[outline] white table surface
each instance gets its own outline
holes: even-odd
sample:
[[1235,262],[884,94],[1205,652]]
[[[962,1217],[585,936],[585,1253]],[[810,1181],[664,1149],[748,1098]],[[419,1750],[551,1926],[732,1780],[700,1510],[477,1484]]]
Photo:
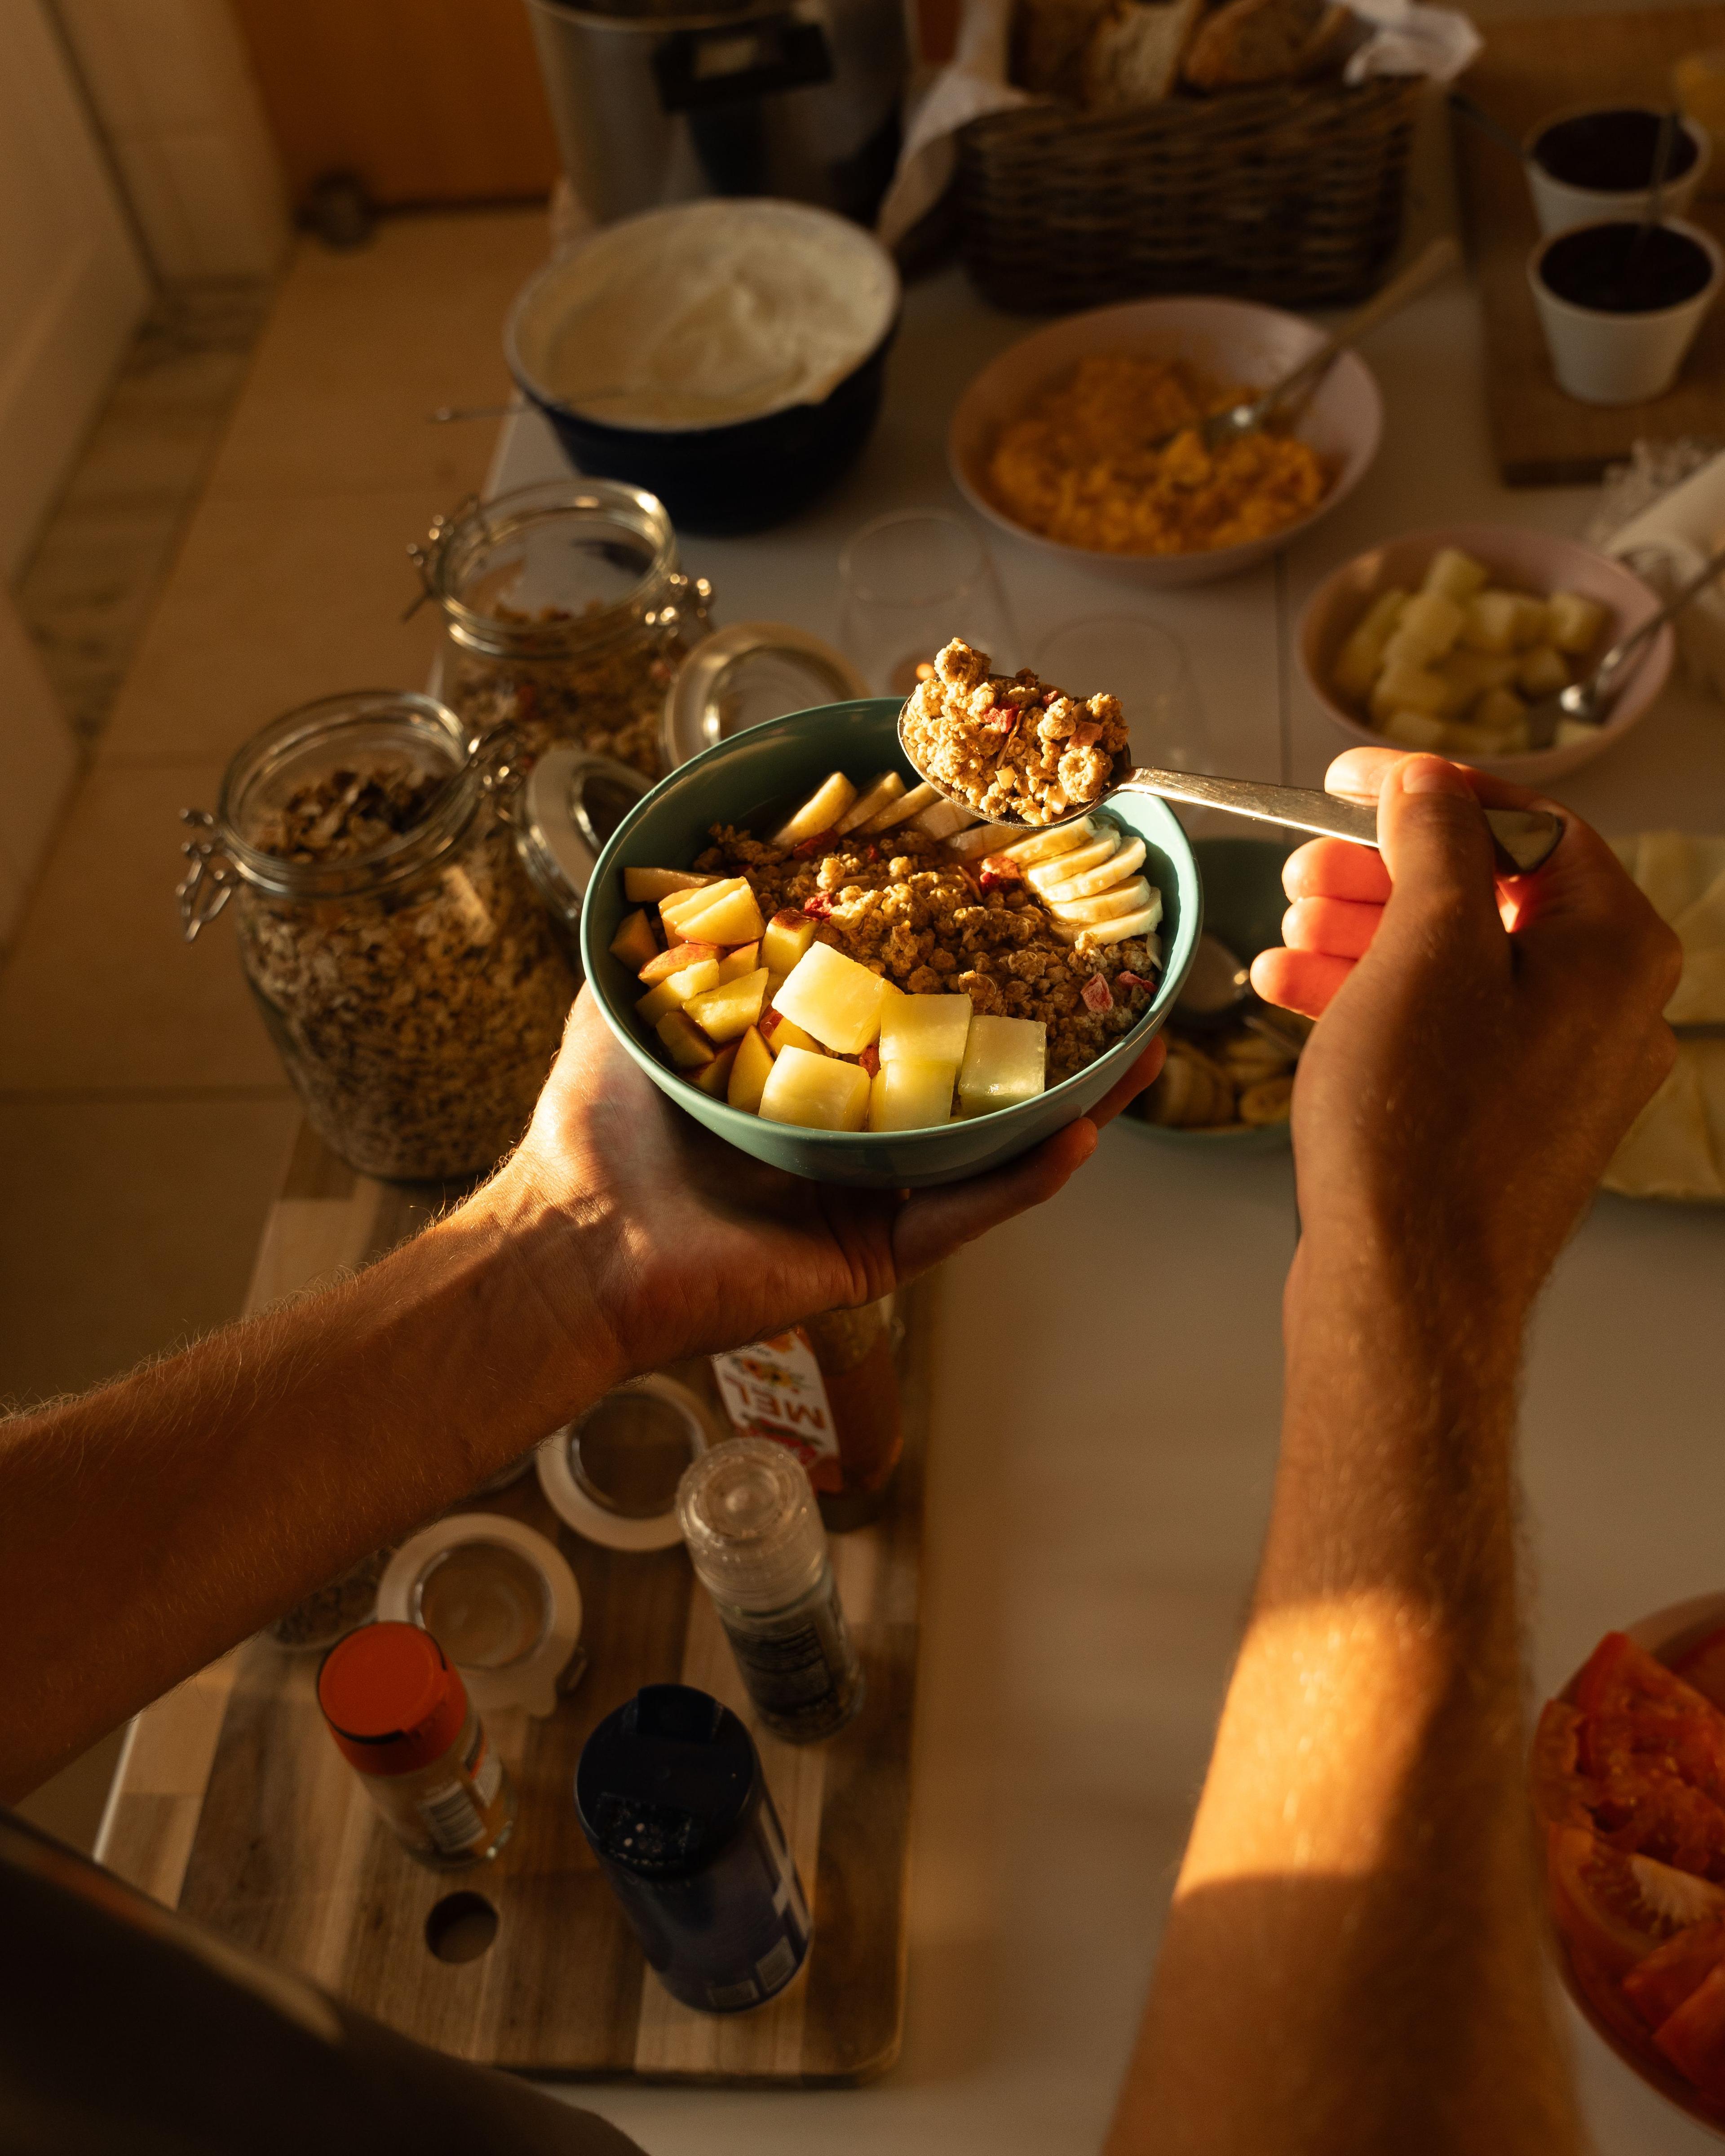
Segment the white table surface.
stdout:
[[[908,2034],[899,2067],[874,2087],[851,2092],[726,2093],[600,2085],[566,2091],[632,2133],[654,2156],[960,2156],[1084,2148],[1099,2142],[1126,2057],[1249,1587],[1266,1514],[1280,1403],[1279,1296],[1296,1233],[1287,1159],[1199,1159],[1120,1124],[1063,1197],[950,1265],[932,1463],[914,1804]],[[1725,1212],[1640,1204],[1603,1196],[1561,1265],[1535,1327],[1523,1417],[1536,1692],[1553,1690],[1605,1630],[1669,1602],[1725,1585],[1725,1426],[1718,1386]],[[1072,568],[1003,537],[993,547],[1028,650],[1063,619],[1140,609],[1183,639],[1205,701],[1221,771],[1315,783],[1343,742],[1294,677],[1290,637],[1302,598],[1332,567],[1376,539],[1440,521],[1506,519],[1578,532],[1592,498],[1581,490],[1506,492],[1489,461],[1476,296],[1454,280],[1365,344],[1388,406],[1384,451],[1353,497],[1282,557],[1231,583],[1163,594]],[[958,391],[978,367],[1032,326],[983,305],[955,270],[909,290],[880,430],[852,476],[794,523],[753,538],[685,541],[684,565],[713,579],[717,619],[778,619],[835,635],[839,546],[861,522],[890,507],[963,506],[944,469],[943,431]],[[1675,685],[1628,742],[1554,790],[1604,829],[1725,829],[1725,709]],[[1676,2156],[1717,2144],[1640,2084],[1571,2016],[1589,2120],[1604,2156]],[[523,416],[506,429],[492,483],[509,486],[567,470],[542,422]],[[1445,213],[1441,179],[1427,185],[1424,223]]]

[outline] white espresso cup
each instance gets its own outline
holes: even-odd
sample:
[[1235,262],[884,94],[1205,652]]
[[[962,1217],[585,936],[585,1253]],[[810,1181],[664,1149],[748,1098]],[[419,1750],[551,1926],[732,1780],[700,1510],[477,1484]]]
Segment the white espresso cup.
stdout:
[[1703,249],[1711,268],[1707,282],[1697,293],[1668,307],[1632,312],[1607,311],[1563,298],[1543,281],[1544,260],[1558,241],[1575,237],[1574,232],[1548,234],[1531,250],[1527,266],[1529,285],[1560,388],[1582,402],[1609,406],[1638,403],[1660,397],[1671,387],[1725,277],[1725,257],[1709,234],[1687,223],[1662,222],[1662,229],[1681,234]]
[[[1581,119],[1591,114],[1643,109],[1620,103],[1613,105],[1576,107],[1547,116],[1523,136],[1525,168],[1539,230],[1545,236],[1585,224],[1640,218],[1645,213],[1651,187],[1648,187],[1622,192],[1578,185],[1555,178],[1537,160],[1534,146],[1549,131],[1568,121]],[[1706,128],[1686,116],[1680,124],[1697,150],[1696,158],[1683,174],[1667,182],[1662,195],[1661,213],[1664,222],[1686,216],[1712,160],[1712,140]],[[1651,117],[1660,116],[1647,107]]]

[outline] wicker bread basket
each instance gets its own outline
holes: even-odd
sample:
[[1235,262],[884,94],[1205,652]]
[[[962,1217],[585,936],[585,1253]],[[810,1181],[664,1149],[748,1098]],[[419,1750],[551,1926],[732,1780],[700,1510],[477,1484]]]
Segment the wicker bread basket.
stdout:
[[1089,115],[1070,105],[1029,107],[974,120],[958,136],[957,204],[961,250],[973,282],[996,305],[1019,312],[1066,311],[1156,293],[1226,295],[1296,306],[1355,300],[1373,290],[1400,235],[1408,157],[1421,79],[1389,78],[1358,85],[1274,85],[1204,99],[1177,97],[1131,112]]

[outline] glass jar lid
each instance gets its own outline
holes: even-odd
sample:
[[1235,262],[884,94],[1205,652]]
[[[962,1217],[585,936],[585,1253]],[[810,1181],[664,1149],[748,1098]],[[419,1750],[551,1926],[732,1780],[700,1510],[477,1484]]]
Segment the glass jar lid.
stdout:
[[655,495],[627,485],[575,478],[544,482],[461,506],[451,517],[434,520],[428,547],[410,548],[429,595],[442,608],[454,639],[473,649],[500,657],[553,657],[657,624],[658,608],[678,563],[675,533],[667,514]]
[[629,766],[570,744],[562,744],[541,755],[528,773],[511,814],[523,865],[546,905],[572,927],[577,922],[598,857],[624,816],[650,789],[649,782]]
[[771,719],[819,704],[865,698],[870,693],[865,681],[842,654],[821,639],[784,623],[755,622],[732,625],[706,638],[682,662],[666,696],[662,747],[667,767],[675,768],[722,739]]

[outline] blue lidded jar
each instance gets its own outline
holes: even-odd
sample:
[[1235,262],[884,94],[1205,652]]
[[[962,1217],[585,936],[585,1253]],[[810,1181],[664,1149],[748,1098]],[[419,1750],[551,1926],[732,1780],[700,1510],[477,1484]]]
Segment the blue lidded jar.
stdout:
[[767,2001],[792,1981],[807,1957],[812,1928],[807,1902],[752,1738],[742,1722],[719,1702],[693,1686],[648,1686],[600,1722],[583,1748],[576,1774],[576,1805],[581,1828],[657,1976],[675,1999],[696,2010],[720,2014],[742,2012]]

